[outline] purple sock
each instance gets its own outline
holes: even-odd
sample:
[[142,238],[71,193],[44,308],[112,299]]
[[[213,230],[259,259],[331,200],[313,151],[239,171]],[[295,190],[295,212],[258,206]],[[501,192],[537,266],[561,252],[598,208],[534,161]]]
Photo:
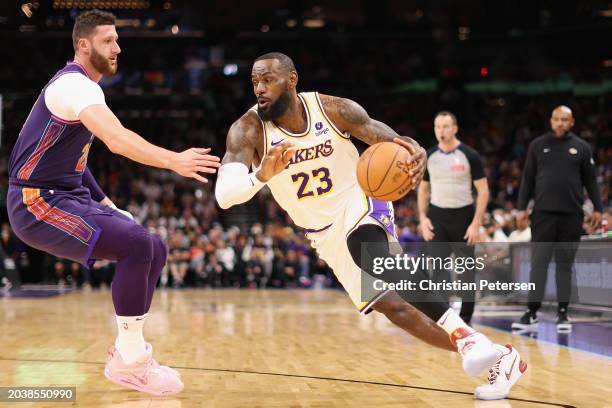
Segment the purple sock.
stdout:
[[145,308],[145,313],[149,311],[156,285],[162,270],[166,263],[168,250],[166,245],[158,235],[152,235],[153,247],[153,258],[150,264],[150,268],[148,277],[147,296]]
[[119,217],[100,216],[95,219],[102,231],[92,254],[92,259],[105,259],[117,261],[115,273],[112,284],[112,296],[116,314],[120,316],[139,316],[145,314],[148,309],[148,295],[149,273],[153,259],[153,236],[143,227],[131,221]]

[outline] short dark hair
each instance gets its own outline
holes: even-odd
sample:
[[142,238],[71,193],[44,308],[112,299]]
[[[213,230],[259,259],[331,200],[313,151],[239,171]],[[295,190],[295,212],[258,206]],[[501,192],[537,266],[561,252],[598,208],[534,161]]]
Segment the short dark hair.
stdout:
[[279,61],[280,65],[288,71],[296,71],[296,69],[293,61],[290,57],[285,54],[278,52],[272,52],[261,55],[260,57],[256,58],[254,62],[262,60],[271,59],[275,59]]
[[457,126],[458,124],[457,118],[456,117],[452,112],[443,110],[444,111],[440,111],[435,115],[434,120],[438,117],[441,116],[448,116],[452,118],[453,124]]
[[72,35],[73,47],[76,53],[78,46],[78,39],[89,36],[96,27],[102,25],[115,25],[116,21],[116,17],[112,13],[106,12],[97,9],[93,9],[82,13],[77,16],[73,29]]

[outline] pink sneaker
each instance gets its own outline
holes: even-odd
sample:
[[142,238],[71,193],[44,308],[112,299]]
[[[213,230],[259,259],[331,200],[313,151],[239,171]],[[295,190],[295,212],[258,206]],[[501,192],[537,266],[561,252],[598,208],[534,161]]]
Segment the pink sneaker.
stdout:
[[121,355],[114,346],[109,349],[108,357],[104,373],[107,379],[114,383],[142,392],[154,395],[170,395],[178,393],[185,387],[181,380],[176,371],[168,367],[159,365],[152,357],[152,346],[147,343],[146,354],[139,360],[129,365],[123,362]]
[[[168,366],[160,365],[154,358],[152,364],[156,367],[158,367],[168,372],[169,373],[181,378],[181,376],[180,372]],[[118,352],[115,346],[112,346],[109,350],[109,354],[112,353],[118,353]],[[146,343],[147,350],[148,348],[152,349],[152,345],[150,343]]]
[[[180,372],[168,366],[162,365],[160,365],[154,358],[153,360],[153,364],[157,367],[159,367],[164,370],[180,378],[181,378],[181,376]],[[146,343],[147,350],[149,348],[153,349],[152,348],[152,346],[150,343]]]

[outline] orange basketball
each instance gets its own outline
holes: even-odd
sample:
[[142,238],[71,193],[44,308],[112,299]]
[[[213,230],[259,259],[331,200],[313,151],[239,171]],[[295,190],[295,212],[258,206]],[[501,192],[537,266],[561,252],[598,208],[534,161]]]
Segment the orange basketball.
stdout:
[[370,146],[360,157],[357,164],[357,176],[358,182],[365,194],[373,198],[384,201],[395,201],[405,196],[411,189],[412,180],[409,174],[410,168],[405,164],[411,155],[407,149],[396,143],[390,142],[382,142]]

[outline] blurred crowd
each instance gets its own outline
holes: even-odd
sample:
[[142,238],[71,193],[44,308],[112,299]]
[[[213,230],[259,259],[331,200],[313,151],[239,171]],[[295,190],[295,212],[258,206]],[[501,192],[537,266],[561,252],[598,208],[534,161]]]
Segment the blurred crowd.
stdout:
[[[181,178],[169,172],[143,167],[111,154],[98,140],[92,148],[88,165],[104,190],[117,206],[131,212],[138,221],[163,237],[169,247],[169,257],[160,282],[161,286],[236,287],[308,287],[314,284],[332,286],[338,284],[330,270],[310,249],[301,230],[292,225],[290,218],[275,202],[265,187],[251,202],[223,213],[216,205],[213,192],[214,178],[207,184]],[[483,158],[491,192],[489,207],[482,224],[481,242],[529,241],[529,225],[517,225],[515,219],[515,204],[519,190],[523,162],[529,142],[547,129],[549,112],[538,105],[526,105],[519,111],[515,102],[509,112],[482,107],[483,115],[459,117],[459,138],[479,151]],[[211,109],[156,111],[134,111],[118,107],[117,114],[126,126],[136,130],[163,146],[177,150],[193,146],[211,146],[218,155],[222,155],[225,133],[231,121],[223,115],[214,115]],[[4,209],[2,229],[2,247],[5,269],[21,269],[23,281],[42,281],[98,287],[109,286],[113,273],[113,263],[98,261],[90,271],[74,263],[39,254],[23,246],[10,231]],[[604,219],[611,221],[612,151],[610,129],[610,112],[602,111],[600,105],[589,102],[574,105],[577,118],[576,132],[592,146],[597,166],[598,182],[604,205],[607,209]],[[399,237],[401,242],[417,242],[421,240],[418,224],[416,197],[414,193],[394,203]],[[404,134],[412,135],[427,148],[435,143],[431,126],[394,115],[395,110],[390,109],[380,118]],[[6,122],[9,135],[15,135],[27,111],[10,111]],[[0,159],[0,184],[3,208],[7,179],[6,173],[8,150],[5,144]],[[588,200],[584,207],[586,221],[593,209]],[[596,234],[585,223],[584,234]],[[550,100],[541,104],[549,107]]]
[[[544,36],[535,41],[519,36],[500,45],[498,36],[471,42],[456,41],[456,27],[448,20],[435,21],[426,14],[426,18],[413,23],[427,35],[405,38],[401,34],[384,39],[384,48],[378,36],[362,35],[357,37],[277,36],[265,37],[265,48],[248,36],[224,39],[219,46],[205,45],[201,38],[162,38],[146,40],[137,36],[122,38],[118,75],[102,82],[108,104],[126,127],[134,130],[152,142],[177,151],[194,146],[211,147],[214,153],[222,157],[229,125],[255,103],[250,82],[250,61],[267,50],[287,51],[294,59],[300,76],[299,89],[349,97],[363,105],[371,116],[388,124],[401,134],[412,137],[427,148],[434,145],[433,116],[444,108],[458,115],[460,140],[473,147],[482,155],[492,197],[483,223],[481,241],[528,241],[530,225],[516,225],[515,208],[527,146],[535,137],[549,130],[551,109],[561,103],[572,107],[576,121],[575,132],[592,146],[598,171],[598,182],[606,212],[604,218],[610,221],[612,169],[612,110],[607,95],[579,96],[571,89],[523,94],[516,92],[470,92],[465,85],[470,82],[495,80],[599,82],[606,79],[599,60],[591,59],[584,63],[581,42],[566,44]],[[132,213],[140,223],[163,237],[169,245],[168,264],[161,279],[162,286],[241,287],[268,287],[337,285],[329,268],[312,253],[303,234],[275,203],[265,188],[248,204],[221,213],[213,197],[214,178],[207,185],[179,178],[168,172],[146,168],[113,155],[97,140],[90,152],[88,166],[114,204]],[[20,270],[24,281],[42,281],[103,286],[112,281],[113,263],[98,262],[88,271],[72,263],[42,255],[23,246],[12,233],[6,219],[7,162],[10,151],[36,96],[47,80],[71,56],[71,43],[60,36],[45,38],[49,46],[41,47],[41,39],[34,36],[15,37],[13,62],[0,66],[0,93],[4,93],[2,144],[0,148],[0,200],[4,270]],[[395,203],[399,237],[402,242],[420,242],[415,193]],[[487,55],[490,61],[485,73],[480,66],[480,55]],[[588,201],[584,206],[586,217],[593,211]],[[433,79],[434,86],[425,81],[419,84],[416,79]],[[597,233],[585,225],[585,234]],[[359,150],[366,147],[356,141]]]
[[[303,232],[292,224],[290,218],[275,202],[266,187],[250,202],[228,213],[220,211],[215,202],[211,183],[203,184],[178,177],[168,172],[133,166],[125,160],[97,153],[104,148],[99,145],[91,157],[97,168],[94,172],[108,195],[117,205],[133,214],[137,221],[162,237],[168,244],[169,252],[167,265],[162,274],[160,285],[178,288],[186,286],[210,288],[229,287],[258,288],[310,287],[314,285],[329,287],[338,285],[331,271],[310,248]],[[517,159],[495,167],[487,166],[487,172],[492,189],[498,186],[497,193],[492,195],[489,210],[482,221],[480,242],[525,242],[530,240],[529,223],[516,223],[514,205],[515,193],[520,177],[520,167]],[[25,279],[88,287],[109,287],[115,266],[109,261],[97,261],[89,271],[75,263],[46,255],[43,262],[43,274]],[[399,241],[404,242],[422,242],[418,225],[416,196],[411,194],[395,204]],[[9,224],[5,221],[1,230],[1,250],[5,269],[26,269],[32,266],[29,258],[33,254],[11,232]],[[608,157],[605,165],[599,165],[600,186],[607,208],[604,218],[612,222],[612,212],[609,193],[612,160]],[[502,176],[507,180],[517,180],[515,186],[500,184]],[[585,206],[585,221],[592,210],[587,202]],[[585,234],[598,232],[589,230],[585,222]],[[491,174],[503,174],[495,179]],[[250,214],[252,218],[244,218],[244,214]]]

